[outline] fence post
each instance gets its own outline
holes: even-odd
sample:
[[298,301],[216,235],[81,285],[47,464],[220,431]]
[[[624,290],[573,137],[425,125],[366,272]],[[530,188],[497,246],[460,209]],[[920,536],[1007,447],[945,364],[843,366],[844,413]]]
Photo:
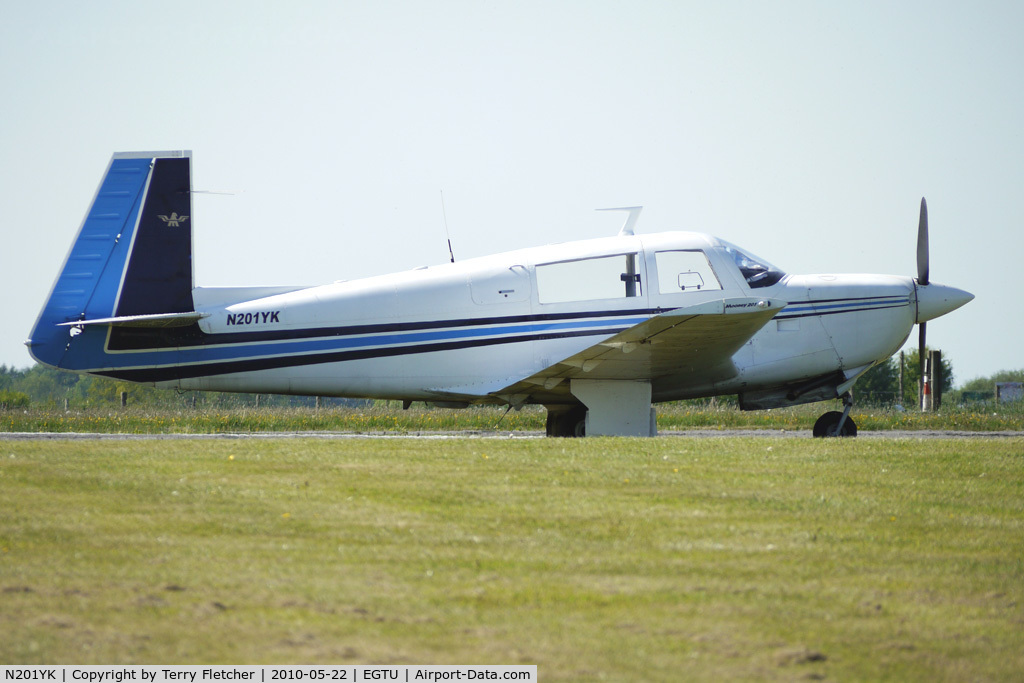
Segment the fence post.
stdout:
[[899,366],[898,403],[901,407],[904,403],[904,366],[905,364],[904,351],[900,350]]
[[937,411],[941,405],[943,376],[942,375],[941,354],[940,350],[929,351],[928,366],[931,381],[932,401],[932,410]]
[[929,359],[926,355],[923,374],[919,381],[919,385],[921,389],[920,394],[920,408],[922,412],[930,412],[932,408],[931,393],[931,373],[928,364]]

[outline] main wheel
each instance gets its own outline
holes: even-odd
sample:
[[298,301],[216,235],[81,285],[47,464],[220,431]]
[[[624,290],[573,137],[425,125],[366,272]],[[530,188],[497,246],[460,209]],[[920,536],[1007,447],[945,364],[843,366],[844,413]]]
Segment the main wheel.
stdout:
[[548,409],[546,425],[546,435],[550,437],[584,437],[585,430],[586,406],[579,405],[560,410]]
[[857,428],[855,423],[852,418],[848,417],[843,425],[842,430],[837,432],[837,428],[842,418],[843,413],[838,411],[831,411],[822,415],[816,422],[813,428],[813,436],[818,438],[825,437],[855,437],[857,434]]

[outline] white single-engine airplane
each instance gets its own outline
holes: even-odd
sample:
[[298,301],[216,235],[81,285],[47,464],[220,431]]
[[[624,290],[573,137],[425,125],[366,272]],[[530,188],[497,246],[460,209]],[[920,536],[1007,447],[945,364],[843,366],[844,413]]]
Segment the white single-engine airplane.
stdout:
[[428,402],[440,406],[543,404],[548,409],[547,435],[655,435],[653,402],[737,393],[742,409],[765,409],[843,397],[845,410],[825,413],[814,428],[815,435],[855,435],[850,389],[859,376],[897,351],[918,323],[923,347],[925,322],[966,304],[974,295],[929,281],[926,208],[922,199],[918,241],[918,278],[878,275],[789,275],[727,242],[702,234],[675,232],[639,236],[633,233],[640,207],[632,207],[618,236],[531,248],[388,275],[311,287],[193,287],[191,152],[115,153],[27,343],[32,356],[41,363],[72,371],[177,389],[375,398]]

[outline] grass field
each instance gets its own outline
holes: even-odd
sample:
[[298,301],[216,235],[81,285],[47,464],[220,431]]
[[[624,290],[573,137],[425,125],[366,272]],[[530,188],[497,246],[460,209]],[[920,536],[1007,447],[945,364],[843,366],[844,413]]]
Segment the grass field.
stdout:
[[[398,402],[380,402],[373,406],[358,408],[293,408],[173,409],[132,406],[125,409],[104,408],[64,411],[56,408],[0,411],[0,432],[211,433],[296,431],[321,431],[363,433],[395,433],[399,434],[464,431],[500,433],[544,431],[546,412],[542,407],[529,406],[520,411],[506,412],[504,408],[482,407],[463,410],[427,409],[418,403],[410,410],[402,410]],[[1002,405],[974,404],[966,407],[948,406],[934,413],[888,408],[856,407],[851,415],[861,430],[912,430],[1024,431],[1024,401]],[[776,410],[743,412],[730,405],[658,404],[658,428],[663,431],[683,431],[695,429],[756,429],[810,431],[816,419],[826,411],[843,409],[839,400]]]
[[974,440],[644,439],[301,439],[133,441],[0,441],[0,663],[387,663],[536,664],[542,680],[1019,680],[1024,667],[1024,438]]

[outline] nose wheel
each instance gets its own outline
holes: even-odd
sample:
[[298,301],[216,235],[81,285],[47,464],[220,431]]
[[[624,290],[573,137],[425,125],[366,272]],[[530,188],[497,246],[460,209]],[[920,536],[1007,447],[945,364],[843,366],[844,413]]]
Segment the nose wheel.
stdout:
[[844,411],[831,411],[824,414],[817,420],[813,428],[813,436],[817,438],[830,437],[854,437],[858,434],[855,422],[849,416],[853,403],[852,392],[846,392],[843,396]]

